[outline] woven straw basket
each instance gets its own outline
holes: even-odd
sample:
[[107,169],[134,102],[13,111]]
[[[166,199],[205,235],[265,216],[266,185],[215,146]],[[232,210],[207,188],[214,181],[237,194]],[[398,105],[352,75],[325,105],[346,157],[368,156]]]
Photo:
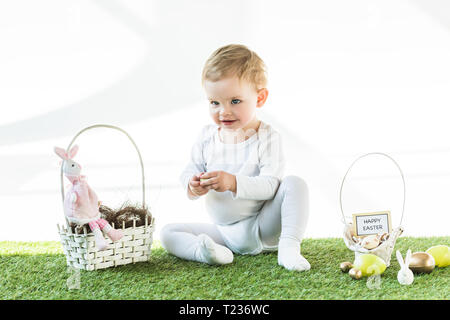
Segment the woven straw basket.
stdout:
[[[386,154],[375,152],[363,155],[357,158],[351,165],[347,171],[341,183],[340,192],[340,207],[342,215],[342,221],[344,224],[343,238],[346,245],[349,249],[355,253],[355,260],[359,255],[368,253],[376,255],[383,259],[388,267],[389,266],[392,253],[397,239],[403,232],[402,222],[404,213],[405,203],[405,181],[403,173],[399,165],[393,158]],[[351,169],[357,161],[364,157],[370,156],[373,155],[379,155],[384,156],[392,160],[397,167],[401,175],[403,183],[403,201],[402,212],[399,226],[391,231],[387,240],[383,242],[377,247],[373,249],[367,249],[360,246],[353,239],[351,232],[353,227],[351,222],[347,222],[342,203],[342,192],[345,180]]]
[[[108,242],[108,246],[105,250],[100,251],[96,248],[94,235],[87,232],[86,226],[83,226],[83,233],[79,234],[73,233],[67,218],[66,221],[66,226],[57,225],[67,262],[67,265],[76,268],[90,271],[134,263],[148,261],[150,257],[152,241],[153,241],[154,221],[153,216],[149,225],[147,214],[144,225],[136,227],[136,221],[133,219],[133,226],[125,229],[125,223],[121,226],[124,236],[119,240],[113,243],[106,235],[105,238]],[[143,163],[140,152],[132,138],[123,129],[110,125],[99,124],[88,127],[80,131],[72,140],[67,149],[69,150],[77,137],[82,133],[93,128],[109,128],[117,130],[125,134],[133,144],[138,154],[141,166],[142,186],[143,197],[142,204],[145,209],[145,183]],[[64,204],[63,168],[61,165],[61,192]],[[112,228],[116,227],[112,224]]]

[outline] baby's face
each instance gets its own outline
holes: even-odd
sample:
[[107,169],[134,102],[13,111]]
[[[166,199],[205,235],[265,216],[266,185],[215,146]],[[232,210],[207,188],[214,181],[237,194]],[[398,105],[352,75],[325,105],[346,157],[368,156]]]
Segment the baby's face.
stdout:
[[209,103],[211,116],[215,123],[222,128],[230,130],[243,130],[254,129],[255,120],[257,123],[256,113],[256,109],[262,106],[266,100],[267,96],[267,89],[262,89],[257,92],[251,84],[244,80],[239,81],[238,77],[234,76],[214,81],[205,80],[204,87]]

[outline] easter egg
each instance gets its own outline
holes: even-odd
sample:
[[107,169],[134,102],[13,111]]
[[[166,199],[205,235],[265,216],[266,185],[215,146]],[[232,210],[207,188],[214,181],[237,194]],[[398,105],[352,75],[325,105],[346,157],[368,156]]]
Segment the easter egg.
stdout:
[[202,176],[206,173],[201,173],[199,177],[200,177],[200,181],[202,182],[208,180],[208,178],[202,178]]
[[349,262],[342,262],[340,265],[340,267],[341,271],[345,273],[348,272],[352,268],[352,264]]
[[369,235],[364,238],[361,243],[363,247],[369,250],[373,249],[379,246],[380,242],[380,238],[376,235]]
[[431,247],[425,252],[433,256],[433,257],[435,261],[435,265],[438,267],[445,267],[449,265],[450,265],[450,249],[448,246],[444,245],[439,245]]
[[428,253],[424,252],[416,252],[411,255],[411,257],[409,267],[414,273],[431,273],[435,267],[435,261],[433,257],[433,256]]
[[379,275],[383,273],[386,269],[386,265],[384,261],[379,257],[373,254],[363,254],[358,256],[355,260],[354,265],[353,263],[354,268],[361,270],[363,276]]
[[357,280],[361,279],[363,275],[362,274],[361,270],[355,268],[351,268],[349,271],[349,274],[352,279],[356,279]]

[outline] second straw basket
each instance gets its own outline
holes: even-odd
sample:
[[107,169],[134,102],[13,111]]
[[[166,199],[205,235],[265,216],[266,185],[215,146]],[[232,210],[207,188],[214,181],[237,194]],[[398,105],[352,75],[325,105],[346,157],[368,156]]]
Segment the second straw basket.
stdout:
[[[116,227],[121,227],[124,235],[120,240],[113,242],[108,238],[104,237],[108,242],[108,246],[106,250],[100,251],[96,248],[94,235],[88,232],[85,225],[82,234],[74,233],[69,223],[66,218],[66,226],[57,226],[68,266],[89,271],[134,263],[147,261],[150,259],[151,247],[153,241],[154,223],[154,217],[151,217],[151,224],[148,223],[148,215],[147,213],[144,226],[136,226],[136,220],[133,221],[133,226],[125,228],[125,225]],[[117,130],[126,135],[134,146],[137,152],[140,161],[142,182],[142,207],[146,210],[145,201],[145,179],[143,161],[139,150],[133,139],[122,129],[115,126],[103,124],[98,124],[86,128],[80,131],[72,140],[66,150],[70,150],[77,137],[84,132],[96,128],[107,128]],[[63,169],[61,165],[61,192],[64,204],[64,190]]]
[[[341,183],[339,200],[340,202],[340,207],[342,215],[342,221],[344,224],[343,238],[346,245],[349,249],[355,253],[355,259],[362,254],[370,253],[378,256],[384,260],[387,266],[389,266],[391,257],[397,238],[402,234],[403,230],[402,224],[405,206],[405,196],[406,192],[404,175],[398,163],[391,157],[384,153],[374,152],[372,153],[365,154],[359,157],[351,164],[344,177]],[[344,213],[342,201],[342,193],[345,180],[350,171],[356,162],[361,159],[369,156],[373,156],[378,155],[388,158],[395,164],[399,171],[403,182],[403,200],[402,211],[399,226],[395,228],[388,234],[388,238],[378,246],[372,249],[367,249],[361,246],[355,241],[351,231],[353,230],[352,222],[347,221]]]

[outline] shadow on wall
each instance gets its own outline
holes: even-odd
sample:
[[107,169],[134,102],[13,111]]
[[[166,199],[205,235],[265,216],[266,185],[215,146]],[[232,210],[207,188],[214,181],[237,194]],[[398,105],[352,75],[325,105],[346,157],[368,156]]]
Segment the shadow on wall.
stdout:
[[[231,42],[238,42],[246,38],[248,23],[248,15],[252,13],[248,4],[236,2],[232,5],[225,5],[218,2],[203,1],[193,2],[166,2],[160,1],[154,2],[151,15],[159,18],[158,24],[150,27],[148,22],[117,1],[96,0],[96,4],[139,36],[148,44],[148,51],[144,59],[122,79],[111,86],[85,99],[51,112],[0,127],[0,145],[9,145],[69,135],[93,123],[115,123],[126,124],[167,113],[193,104],[199,100],[201,69],[206,58],[218,46]],[[227,24],[210,24],[215,19],[225,19],[229,20]],[[205,13],[205,8],[215,13],[214,17],[208,17]],[[239,35],[239,37],[230,37],[230,35]],[[236,10],[237,5],[240,10]]]

